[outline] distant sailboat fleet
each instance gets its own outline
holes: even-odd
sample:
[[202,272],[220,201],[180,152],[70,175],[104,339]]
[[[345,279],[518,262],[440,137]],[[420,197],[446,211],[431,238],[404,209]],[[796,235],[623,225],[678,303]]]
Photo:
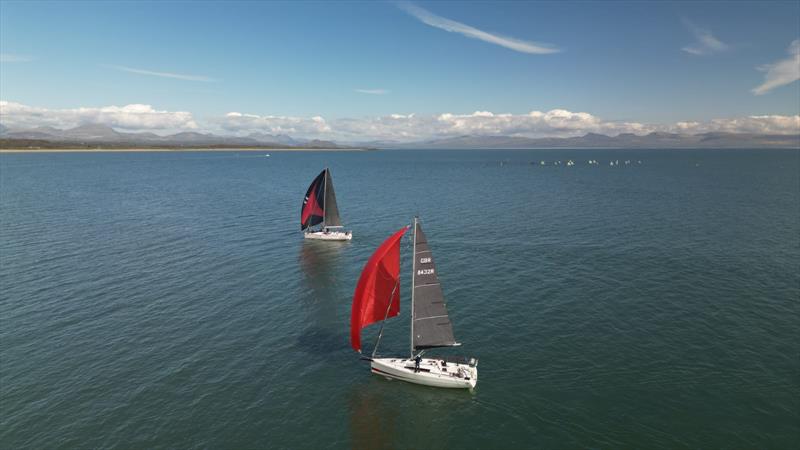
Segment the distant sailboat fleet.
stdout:
[[[569,158],[565,163],[560,160],[556,160],[549,163],[544,160],[540,160],[538,163],[539,166],[545,166],[549,165],[558,166],[564,165],[568,167],[576,166],[576,162]],[[620,165],[620,160],[610,160],[608,166],[615,167]],[[595,159],[591,159],[587,161],[587,165],[594,166],[598,166],[599,162]],[[623,165],[630,165],[634,163],[630,160],[625,160]],[[635,164],[641,165],[643,161],[639,160]],[[537,165],[537,162],[531,162],[530,165]],[[501,167],[507,163],[501,161]]]

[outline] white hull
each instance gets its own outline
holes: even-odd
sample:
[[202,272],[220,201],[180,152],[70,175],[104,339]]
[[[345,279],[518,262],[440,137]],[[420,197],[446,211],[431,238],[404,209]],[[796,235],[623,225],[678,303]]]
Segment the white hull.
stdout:
[[304,232],[304,238],[307,239],[321,240],[332,241],[348,241],[352,239],[352,232],[350,231],[345,232],[341,231],[317,231],[313,232]]
[[433,359],[425,358],[421,359],[418,370],[414,359],[384,358],[378,358],[371,361],[371,372],[389,379],[395,379],[428,386],[446,388],[460,388],[473,389],[477,383],[477,367],[473,365],[450,362],[445,362],[440,359]]

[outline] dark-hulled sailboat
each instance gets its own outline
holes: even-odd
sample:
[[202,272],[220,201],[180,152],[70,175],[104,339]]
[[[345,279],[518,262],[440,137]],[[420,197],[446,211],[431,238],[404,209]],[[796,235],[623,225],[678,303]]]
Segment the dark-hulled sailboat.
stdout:
[[[314,179],[307,191],[302,204],[300,225],[306,239],[341,241],[352,239],[352,232],[343,230],[330,171],[327,167]],[[312,228],[319,225],[318,229]]]
[[[382,324],[370,359],[371,371],[388,379],[394,379],[431,386],[450,388],[474,388],[477,382],[477,360],[461,358],[422,358],[425,351],[435,348],[459,346],[454,337],[443,294],[427,239],[416,216],[414,222],[412,277],[410,354],[408,358],[376,358],[383,331]],[[351,316],[351,346],[361,354],[361,329],[370,324],[384,321],[399,314],[400,292],[400,241],[411,226],[406,226],[387,239],[371,256],[363,270],[354,293]]]

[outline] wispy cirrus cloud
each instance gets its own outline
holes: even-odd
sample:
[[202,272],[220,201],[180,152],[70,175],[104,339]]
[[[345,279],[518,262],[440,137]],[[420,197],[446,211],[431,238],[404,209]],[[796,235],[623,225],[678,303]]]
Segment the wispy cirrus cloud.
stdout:
[[153,71],[144,69],[133,68],[125,66],[113,65],[103,65],[106,67],[117,70],[132,73],[143,75],[184,80],[188,81],[209,82],[214,82],[218,80],[206,76],[181,74],[168,72]]
[[698,56],[704,56],[729,50],[730,46],[721,41],[714,36],[710,30],[698,26],[687,19],[683,19],[684,25],[690,30],[697,40],[697,41],[682,48],[681,50],[687,53]]
[[439,16],[411,3],[402,2],[398,4],[401,9],[422,22],[430,26],[450,32],[458,33],[471,38],[480,40],[504,47],[519,52],[531,54],[547,54],[560,52],[560,49],[550,44],[540,43],[528,41],[486,32],[465,24]]
[[759,67],[757,69],[766,73],[764,82],[750,91],[756,95],[762,95],[778,87],[789,84],[800,79],[800,40],[794,40],[790,45],[787,51],[789,55],[788,57],[771,64],[767,64]]
[[390,91],[386,89],[354,89],[355,91],[356,92],[364,94],[375,95],[384,95],[390,93]]
[[7,63],[28,62],[32,61],[36,58],[26,55],[15,54],[9,53],[0,53],[0,63]]

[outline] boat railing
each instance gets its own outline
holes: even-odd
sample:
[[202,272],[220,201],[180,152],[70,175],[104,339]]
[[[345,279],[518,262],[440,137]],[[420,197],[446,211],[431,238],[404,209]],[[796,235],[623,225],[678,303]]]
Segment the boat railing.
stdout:
[[451,355],[447,356],[443,356],[438,358],[448,363],[462,364],[467,365],[474,367],[478,365],[478,359],[465,356],[455,355]]

